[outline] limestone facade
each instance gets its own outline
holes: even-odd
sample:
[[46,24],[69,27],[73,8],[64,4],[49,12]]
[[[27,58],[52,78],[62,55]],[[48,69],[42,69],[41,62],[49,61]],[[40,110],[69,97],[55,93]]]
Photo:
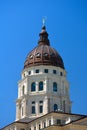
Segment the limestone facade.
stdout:
[[[61,111],[69,113],[71,112],[71,102],[69,98],[69,84],[66,78],[66,71],[63,69],[59,67],[51,66],[45,66],[41,65],[41,66],[30,67],[24,70],[23,70],[22,74],[22,78],[18,83],[18,98],[16,102],[16,120],[23,119],[21,118],[28,117],[33,119],[44,115],[48,113],[55,110],[53,109],[56,109],[56,111]],[[32,84],[33,83],[35,83],[35,90],[33,91],[31,90]],[[42,83],[43,89],[41,90],[39,90],[40,84],[41,83]],[[34,106],[35,111],[36,112],[32,113],[32,108]],[[41,105],[43,108],[42,112],[39,111]],[[38,73],[36,72],[37,70],[38,72]]]

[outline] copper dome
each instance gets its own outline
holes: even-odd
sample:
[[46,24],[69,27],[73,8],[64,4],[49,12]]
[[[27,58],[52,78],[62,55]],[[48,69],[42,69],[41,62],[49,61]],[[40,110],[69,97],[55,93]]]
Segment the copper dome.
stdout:
[[61,57],[55,49],[50,46],[50,43],[48,37],[48,33],[46,31],[45,25],[43,28],[42,26],[42,30],[40,34],[39,33],[40,39],[38,42],[38,46],[33,49],[28,55],[24,64],[24,69],[32,66],[44,65],[48,65],[60,67],[63,69],[64,69],[64,65],[63,61]]

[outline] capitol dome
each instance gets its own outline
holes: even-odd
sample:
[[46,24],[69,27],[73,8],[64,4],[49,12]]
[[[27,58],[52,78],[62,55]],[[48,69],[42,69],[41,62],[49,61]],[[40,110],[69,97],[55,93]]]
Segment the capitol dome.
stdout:
[[38,44],[28,55],[25,61],[24,65],[24,69],[29,67],[41,65],[47,65],[59,67],[63,69],[64,69],[64,64],[62,59],[58,52],[53,48],[50,46],[50,43],[48,37],[48,33],[46,31],[46,27],[44,26],[43,25],[41,33],[39,34],[40,38],[38,42]]

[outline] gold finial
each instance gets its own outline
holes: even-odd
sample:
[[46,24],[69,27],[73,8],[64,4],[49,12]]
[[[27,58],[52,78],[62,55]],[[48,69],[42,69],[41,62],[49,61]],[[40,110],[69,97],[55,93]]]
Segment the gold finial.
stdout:
[[45,24],[45,19],[43,17],[42,21],[44,27]]
[[46,15],[44,18],[43,16],[42,23],[44,27],[47,17],[46,18]]

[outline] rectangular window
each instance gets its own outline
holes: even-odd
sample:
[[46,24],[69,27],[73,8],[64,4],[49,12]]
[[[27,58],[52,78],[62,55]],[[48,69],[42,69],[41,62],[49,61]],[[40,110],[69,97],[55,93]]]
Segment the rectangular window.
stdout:
[[35,114],[35,106],[32,106],[32,114]]
[[56,120],[57,125],[61,125],[61,120],[59,119]]
[[51,124],[51,120],[49,120],[49,127]]
[[32,104],[35,104],[35,101],[32,101]]
[[29,71],[28,73],[30,76],[31,72],[31,71]]
[[43,106],[41,104],[39,107],[39,112],[42,113],[43,113]]
[[39,130],[41,129],[41,125],[39,123]]
[[44,69],[44,73],[48,73],[48,69]]
[[53,74],[56,74],[57,73],[56,70],[53,70]]
[[57,83],[55,81],[53,84],[53,92],[57,92]]
[[46,128],[46,122],[44,122],[44,128]]
[[43,82],[41,82],[43,81],[39,82],[39,91],[42,91],[43,89]]
[[38,70],[37,68],[36,73],[39,73],[39,69]]
[[43,101],[39,101],[39,103],[43,103]]
[[60,76],[63,76],[63,74],[64,73],[60,72]]

